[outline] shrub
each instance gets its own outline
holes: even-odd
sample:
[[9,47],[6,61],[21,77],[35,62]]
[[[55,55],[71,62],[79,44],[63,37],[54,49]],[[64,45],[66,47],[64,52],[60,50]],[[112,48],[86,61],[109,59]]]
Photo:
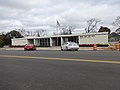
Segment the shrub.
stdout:
[[4,46],[4,41],[2,37],[0,35],[0,48]]

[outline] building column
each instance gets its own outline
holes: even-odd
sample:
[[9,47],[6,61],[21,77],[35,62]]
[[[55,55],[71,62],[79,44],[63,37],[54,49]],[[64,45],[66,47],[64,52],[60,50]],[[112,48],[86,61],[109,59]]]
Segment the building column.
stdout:
[[50,36],[50,45],[52,48],[52,38]]
[[63,43],[63,37],[61,37],[61,46]]
[[78,36],[78,44],[80,44],[80,36]]
[[35,40],[34,38],[33,40],[33,44],[36,45]]

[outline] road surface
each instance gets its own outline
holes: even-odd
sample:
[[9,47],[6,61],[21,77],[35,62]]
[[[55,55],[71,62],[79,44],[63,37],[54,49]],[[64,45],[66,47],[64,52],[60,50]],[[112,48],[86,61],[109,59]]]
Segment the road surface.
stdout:
[[120,52],[118,51],[52,51],[47,50],[43,51],[32,51],[8,50],[2,51],[0,51],[0,90],[120,90],[120,84],[119,86],[120,80]]

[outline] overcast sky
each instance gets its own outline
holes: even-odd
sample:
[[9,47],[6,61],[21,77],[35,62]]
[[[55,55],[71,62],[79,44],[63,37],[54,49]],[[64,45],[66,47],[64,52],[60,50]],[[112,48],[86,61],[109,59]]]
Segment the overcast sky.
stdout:
[[118,16],[120,16],[120,0],[0,0],[0,32],[7,32],[13,30],[11,29],[20,28],[24,28],[27,30],[33,30],[41,28],[46,29],[47,29],[48,32],[52,32],[56,30],[56,20],[58,20],[59,21],[61,26],[73,26],[78,29],[75,31],[77,32],[84,32],[84,28],[85,28],[87,24],[86,21],[92,18],[97,18],[103,21],[99,24],[110,28],[114,27],[111,24],[115,19]]

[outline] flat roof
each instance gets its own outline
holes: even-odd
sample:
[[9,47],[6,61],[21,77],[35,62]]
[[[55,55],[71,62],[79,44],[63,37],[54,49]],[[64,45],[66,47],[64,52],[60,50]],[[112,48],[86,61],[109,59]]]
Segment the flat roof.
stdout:
[[12,38],[15,39],[31,39],[44,38],[49,38],[60,37],[64,37],[77,36],[90,35],[107,35],[109,33],[107,32],[98,32],[94,33],[85,33],[79,34],[81,33],[75,34],[63,35],[54,35],[41,37],[32,36],[21,38]]

